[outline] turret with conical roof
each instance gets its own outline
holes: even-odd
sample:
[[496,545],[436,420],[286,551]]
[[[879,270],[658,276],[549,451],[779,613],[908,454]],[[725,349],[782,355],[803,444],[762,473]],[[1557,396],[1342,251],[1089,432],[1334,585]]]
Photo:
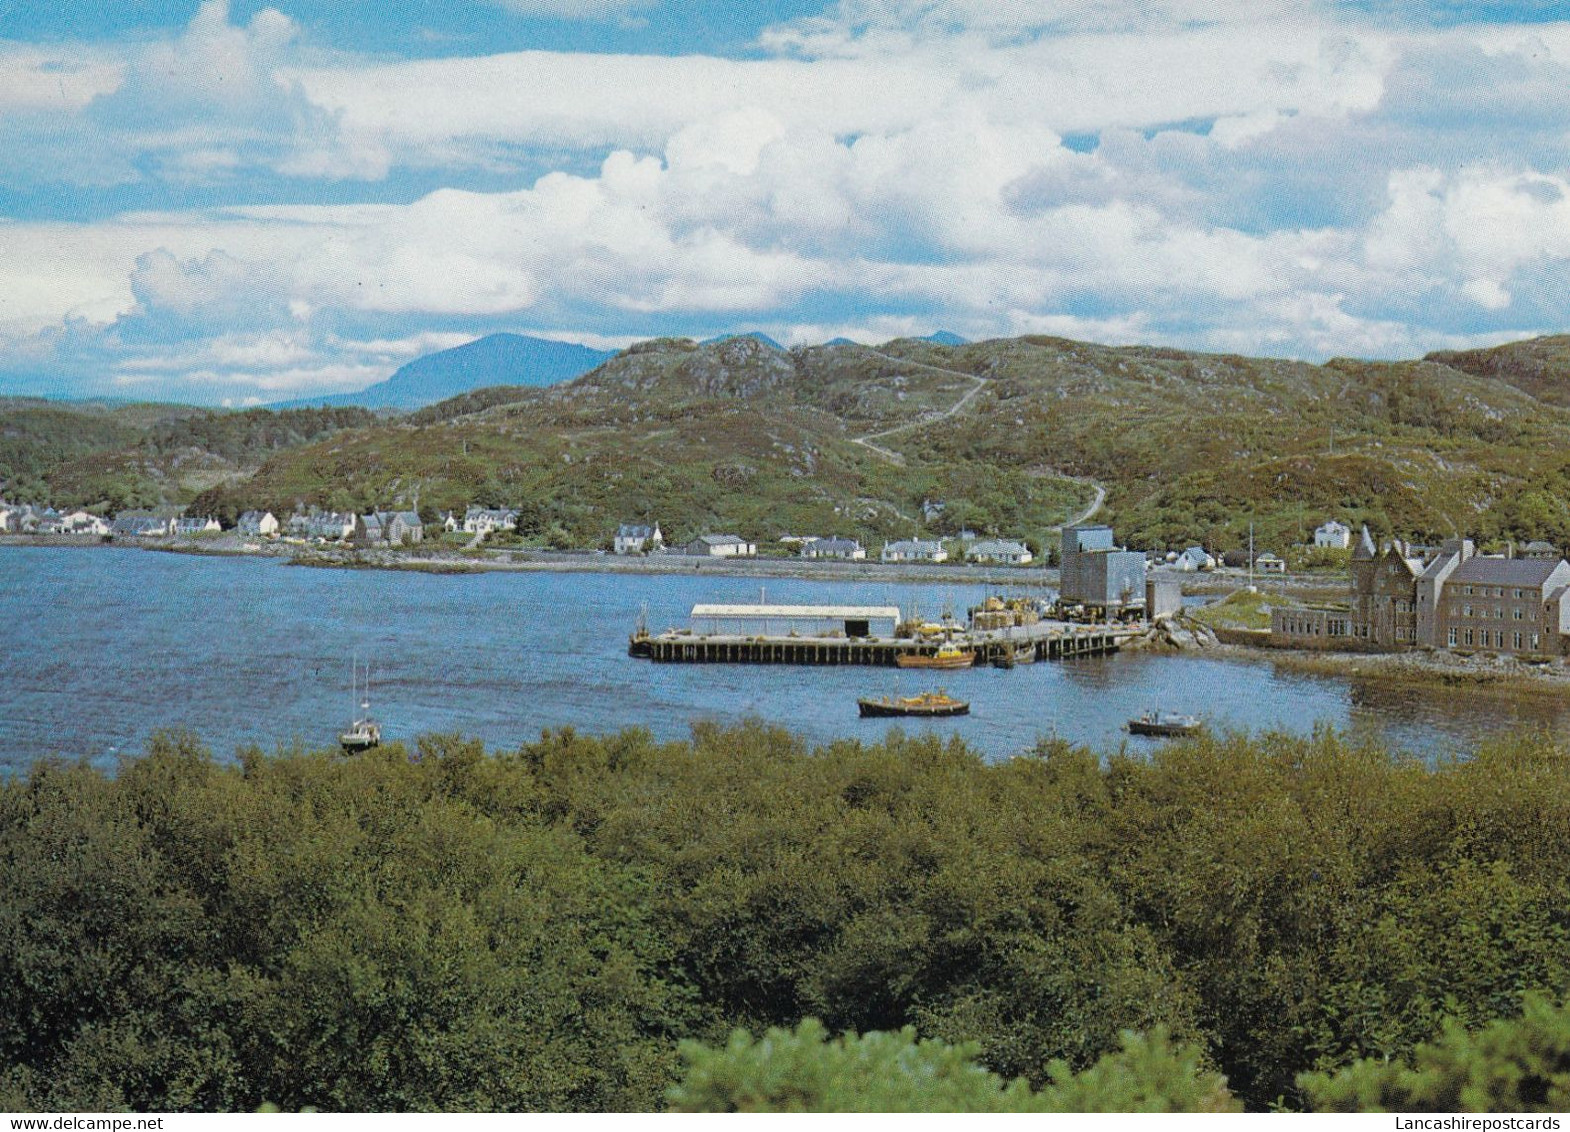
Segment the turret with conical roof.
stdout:
[[1353,560],[1362,559],[1371,560],[1376,557],[1377,550],[1367,525],[1363,524],[1357,545],[1354,549],[1352,556]]

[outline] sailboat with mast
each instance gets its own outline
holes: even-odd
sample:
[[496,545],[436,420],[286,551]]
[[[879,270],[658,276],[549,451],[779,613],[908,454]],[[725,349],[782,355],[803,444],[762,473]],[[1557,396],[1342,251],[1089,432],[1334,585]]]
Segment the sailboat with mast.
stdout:
[[351,713],[351,723],[349,729],[340,735],[340,743],[345,753],[358,753],[379,746],[381,737],[379,724],[369,713],[369,699],[370,665],[365,666],[363,686],[358,683],[359,669],[356,657],[352,662],[351,676],[352,698],[358,709]]

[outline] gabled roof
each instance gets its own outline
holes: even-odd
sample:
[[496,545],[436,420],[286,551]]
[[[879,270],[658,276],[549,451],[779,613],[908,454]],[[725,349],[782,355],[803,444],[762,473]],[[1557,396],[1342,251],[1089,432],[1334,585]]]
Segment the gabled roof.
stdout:
[[1352,558],[1357,559],[1373,559],[1378,553],[1371,535],[1366,524],[1364,524],[1356,546],[1353,551]]
[[1560,560],[1511,558],[1475,555],[1460,565],[1450,576],[1449,583],[1479,583],[1499,586],[1540,587],[1561,565]]
[[1018,555],[1031,553],[1023,543],[1013,540],[996,539],[976,542],[968,550],[969,554],[984,555]]

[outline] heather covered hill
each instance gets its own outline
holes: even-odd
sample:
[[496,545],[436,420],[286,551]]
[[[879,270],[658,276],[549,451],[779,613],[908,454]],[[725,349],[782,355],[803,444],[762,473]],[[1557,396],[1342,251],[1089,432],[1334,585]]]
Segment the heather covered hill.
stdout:
[[1557,338],[1417,361],[1308,363],[1033,337],[956,344],[905,338],[874,347],[848,343],[783,350],[754,336],[715,340],[659,339],[632,346],[575,380],[540,388],[493,384],[401,416],[328,420],[204,413],[202,431],[237,418],[252,437],[238,453],[225,437],[193,434],[172,476],[174,428],[108,435],[31,472],[56,501],[91,503],[127,487],[228,515],[249,508],[417,506],[430,512],[476,504],[519,506],[529,518],[525,538],[552,545],[599,545],[622,520],[658,518],[672,537],[729,528],[763,540],[782,533],[836,533],[870,539],[972,529],[1050,541],[1052,527],[1090,505],[1094,480],[1108,489],[1103,513],[1129,543],[1146,547],[1238,546],[1253,523],[1260,545],[1275,549],[1301,540],[1330,515],[1424,540],[1464,531],[1489,540],[1544,538],[1570,546],[1570,412],[1554,400],[1570,371]]
[[[298,501],[362,506],[394,500],[442,508],[487,501],[541,510],[539,527],[560,539],[597,543],[627,517],[657,517],[680,536],[701,529],[742,529],[760,538],[790,530],[831,531],[874,539],[922,528],[942,535],[966,526],[1048,540],[1053,525],[1087,505],[1091,488],[1062,477],[1096,480],[1108,488],[1106,515],[1135,546],[1236,545],[1252,522],[1266,547],[1302,540],[1330,514],[1410,537],[1436,537],[1463,530],[1486,537],[1570,538],[1570,412],[1504,380],[1429,361],[1308,363],[1031,337],[954,345],[908,338],[873,348],[850,343],[784,351],[744,336],[708,344],[667,338],[635,345],[578,380],[542,390],[497,387],[432,407],[408,419],[277,457],[252,480],[231,486],[236,506],[292,507]],[[923,527],[922,503],[943,501],[944,515]]]
[[1495,378],[1517,387],[1544,403],[1570,407],[1570,335],[1540,337],[1485,349],[1465,351],[1442,351],[1429,354],[1425,359],[1478,376]]
[[233,411],[164,404],[119,405],[94,402],[52,402],[0,399],[0,498],[113,512],[126,508],[184,504],[199,493],[250,474],[272,454],[309,443],[345,428],[369,425],[377,419],[368,410],[353,408],[276,411],[259,409]]

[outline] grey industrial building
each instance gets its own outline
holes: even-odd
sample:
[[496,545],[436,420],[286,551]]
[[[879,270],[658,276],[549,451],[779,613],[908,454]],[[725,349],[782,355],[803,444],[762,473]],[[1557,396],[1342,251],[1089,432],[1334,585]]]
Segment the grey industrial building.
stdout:
[[1064,528],[1062,535],[1060,593],[1064,602],[1101,610],[1111,615],[1126,609],[1142,608],[1146,599],[1146,559],[1144,554],[1116,547],[1111,527],[1101,524],[1083,524]]

